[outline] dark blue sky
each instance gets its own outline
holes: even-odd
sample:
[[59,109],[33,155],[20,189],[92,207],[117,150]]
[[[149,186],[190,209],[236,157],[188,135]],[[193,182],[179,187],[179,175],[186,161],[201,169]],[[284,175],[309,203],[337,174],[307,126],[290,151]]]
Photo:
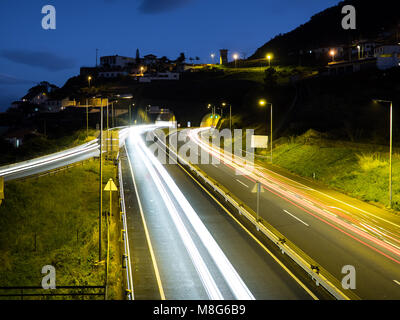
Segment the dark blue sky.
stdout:
[[[308,21],[312,15],[326,8],[337,4],[340,0],[174,0],[0,0],[0,111],[8,107],[11,101],[22,97],[28,88],[43,80],[62,86],[68,78],[79,73],[79,66],[91,66],[95,64],[95,49],[99,47],[99,55],[110,55],[114,54],[134,56],[137,47],[142,55],[150,53],[175,59],[183,51],[187,57],[199,56],[202,62],[210,62],[210,54],[221,48],[227,48],[232,52],[246,53],[248,57],[260,46],[279,33],[285,33]],[[41,8],[48,4],[55,6],[57,13],[57,30],[44,31],[41,26],[42,15]]]

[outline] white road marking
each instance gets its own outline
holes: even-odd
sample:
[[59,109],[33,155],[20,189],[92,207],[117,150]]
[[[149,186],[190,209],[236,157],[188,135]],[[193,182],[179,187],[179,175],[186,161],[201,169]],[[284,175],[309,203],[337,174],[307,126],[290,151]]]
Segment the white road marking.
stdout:
[[396,280],[392,280],[397,284],[400,285],[400,282]]
[[290,211],[284,210],[283,211],[297,220],[305,225],[309,227],[309,224],[308,224],[297,217],[289,212]]
[[241,181],[237,179],[235,180],[247,188],[248,188],[250,187]]

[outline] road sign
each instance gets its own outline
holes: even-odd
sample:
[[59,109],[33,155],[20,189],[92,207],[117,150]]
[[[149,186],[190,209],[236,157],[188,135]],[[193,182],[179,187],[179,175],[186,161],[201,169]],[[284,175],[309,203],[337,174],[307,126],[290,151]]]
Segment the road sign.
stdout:
[[110,179],[107,184],[105,188],[104,187],[104,191],[118,191],[118,190],[115,184],[112,179]]
[[268,148],[269,138],[268,136],[254,135],[252,136],[251,137],[251,147],[254,148],[262,148],[266,149]]
[[261,183],[257,182],[254,186],[252,190],[251,191],[252,193],[256,193],[260,192],[263,193],[265,192],[263,188],[261,187]]

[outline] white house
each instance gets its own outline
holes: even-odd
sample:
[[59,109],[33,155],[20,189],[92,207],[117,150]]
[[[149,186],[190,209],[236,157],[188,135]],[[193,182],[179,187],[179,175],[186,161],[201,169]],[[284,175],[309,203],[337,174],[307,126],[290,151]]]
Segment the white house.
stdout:
[[327,57],[330,57],[330,52],[333,51],[335,55],[336,58],[343,57],[344,53],[344,48],[341,46],[337,46],[339,47],[326,47],[318,48],[311,51],[314,52],[317,58],[324,55]]
[[145,56],[144,57],[144,63],[145,65],[149,65],[156,64],[158,60],[157,58],[158,57],[152,54],[150,54]]
[[122,69],[128,66],[128,64],[132,64],[136,62],[136,59],[133,58],[116,55],[112,56],[104,56],[100,58],[100,64],[102,68],[112,68],[110,69],[120,68]]
[[400,45],[385,45],[375,48],[375,56],[377,59],[377,65],[378,69],[383,70],[389,69],[395,67],[399,67],[400,65]]
[[146,83],[153,81],[157,81],[174,80],[178,80],[180,79],[180,75],[179,73],[171,72],[161,72],[151,75],[146,75],[142,77],[139,78],[139,82]]
[[111,70],[107,71],[102,71],[98,74],[100,78],[116,78],[120,76],[127,76],[129,73],[125,71],[115,70]]
[[76,102],[75,100],[71,101],[68,97],[61,100],[48,100],[41,104],[42,107],[46,109],[44,110],[47,112],[57,112],[61,111],[70,106],[76,106]]

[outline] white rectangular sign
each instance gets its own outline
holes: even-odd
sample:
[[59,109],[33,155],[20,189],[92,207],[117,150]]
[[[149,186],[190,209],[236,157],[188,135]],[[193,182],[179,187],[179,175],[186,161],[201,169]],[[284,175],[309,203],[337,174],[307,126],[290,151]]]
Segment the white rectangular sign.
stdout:
[[262,148],[267,149],[268,147],[269,137],[267,136],[253,135],[251,138],[251,147],[254,148]]

